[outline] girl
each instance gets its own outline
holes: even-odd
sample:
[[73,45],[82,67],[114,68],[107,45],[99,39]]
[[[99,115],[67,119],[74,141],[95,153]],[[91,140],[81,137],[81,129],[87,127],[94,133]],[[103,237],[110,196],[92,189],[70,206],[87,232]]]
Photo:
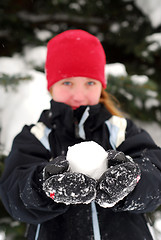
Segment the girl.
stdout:
[[[102,45],[96,37],[82,30],[68,30],[50,40],[47,47],[46,72],[48,87],[52,97],[50,109],[43,111],[37,124],[25,127],[14,140],[12,149],[5,163],[5,169],[0,182],[0,195],[5,207],[12,217],[28,224],[27,239],[32,240],[117,240],[152,240],[145,217],[145,213],[153,211],[161,204],[161,150],[153,141],[147,132],[139,128],[130,120],[124,118],[114,105],[109,96],[105,91],[106,85],[104,70],[106,59]],[[108,167],[100,178],[96,180],[86,175],[80,173],[70,172],[66,155],[68,147],[84,141],[94,141],[103,147],[107,152]]]

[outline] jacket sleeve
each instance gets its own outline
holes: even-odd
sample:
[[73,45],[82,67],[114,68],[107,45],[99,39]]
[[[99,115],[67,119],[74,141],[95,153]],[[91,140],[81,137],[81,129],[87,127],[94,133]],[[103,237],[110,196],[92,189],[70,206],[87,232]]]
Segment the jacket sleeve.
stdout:
[[134,190],[122,201],[115,207],[115,210],[124,211],[132,211],[136,213],[144,213],[154,211],[161,203],[161,148],[156,145],[148,133],[142,129],[137,128],[132,121],[128,120],[126,135],[125,141],[117,149],[132,157],[135,162],[140,166],[141,172],[141,178]]
[[5,161],[5,169],[3,174],[0,180],[0,196],[3,203],[6,209],[12,217],[23,222],[31,223],[35,224],[44,222],[66,211],[68,207],[63,204],[57,204],[53,202],[50,198],[48,198],[42,189],[42,170],[49,160],[51,156],[50,152],[42,145],[34,135],[30,133],[30,126],[25,126],[20,134],[16,136],[13,142],[12,150],[9,155]]

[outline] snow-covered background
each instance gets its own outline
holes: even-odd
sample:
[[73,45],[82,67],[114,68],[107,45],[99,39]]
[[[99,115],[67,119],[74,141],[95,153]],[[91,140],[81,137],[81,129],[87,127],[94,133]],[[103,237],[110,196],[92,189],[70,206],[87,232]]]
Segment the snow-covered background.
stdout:
[[150,20],[153,27],[158,27],[161,23],[161,1],[159,0],[135,0],[136,5],[140,8],[142,12],[148,16]]
[[[3,153],[7,155],[10,150],[11,146],[14,137],[22,128],[26,124],[30,124],[34,123],[38,120],[39,116],[43,109],[49,108],[51,98],[46,88],[46,81],[45,74],[39,71],[33,70],[33,66],[41,66],[45,63],[46,47],[41,47],[31,48],[29,47],[25,47],[23,56],[16,54],[12,57],[0,57],[0,74],[6,74],[12,76],[17,73],[22,76],[29,75],[31,76],[31,80],[21,81],[16,87],[8,86],[7,90],[2,86],[0,86],[0,124],[1,128],[0,135],[0,141],[3,146]],[[161,23],[161,0],[135,0],[136,5],[140,8],[142,12],[148,16],[151,22],[153,27],[158,27]],[[155,122],[150,124],[136,120],[136,124],[142,127],[148,131],[158,145],[161,146],[161,127]],[[121,75],[126,76],[127,74],[125,66],[119,63],[107,65],[106,74]],[[156,215],[154,238],[156,240],[161,240],[161,213],[157,211]],[[149,46],[149,50],[153,51],[159,46],[161,46],[161,33],[151,35],[147,39],[148,42],[153,40],[157,41]],[[37,37],[44,40],[44,39],[48,38],[50,33],[47,31],[37,31]],[[5,236],[4,232],[0,234],[0,240],[4,240]]]

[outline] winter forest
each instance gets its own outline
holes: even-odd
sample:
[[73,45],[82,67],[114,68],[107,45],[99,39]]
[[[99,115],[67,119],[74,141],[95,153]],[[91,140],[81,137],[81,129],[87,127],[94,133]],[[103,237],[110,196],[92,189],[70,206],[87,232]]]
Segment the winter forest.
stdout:
[[[98,37],[103,45],[107,56],[106,74],[108,81],[107,90],[117,98],[124,112],[128,117],[133,119],[139,126],[145,128],[151,135],[158,146],[161,146],[161,86],[160,82],[161,54],[161,0],[89,0],[41,0],[37,1],[33,0],[1,0],[0,5],[0,176],[4,168],[4,159],[9,153],[14,136],[20,131],[24,124],[30,124],[36,122],[42,110],[49,107],[50,97],[46,87],[46,82],[44,69],[44,65],[46,53],[46,45],[49,39],[63,31],[77,28],[85,30]],[[12,240],[25,239],[24,234],[26,226],[22,223],[16,221],[8,215],[0,201],[0,240]],[[161,240],[161,208],[159,208],[153,213],[149,213],[149,217],[151,224],[150,229],[155,240]]]

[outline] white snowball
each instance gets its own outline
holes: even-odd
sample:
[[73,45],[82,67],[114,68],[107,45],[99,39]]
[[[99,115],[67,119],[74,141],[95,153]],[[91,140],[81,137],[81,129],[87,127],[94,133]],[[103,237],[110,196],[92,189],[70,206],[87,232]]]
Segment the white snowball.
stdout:
[[104,172],[106,171],[107,167],[107,153],[100,145],[93,141],[89,141],[87,142],[82,142],[78,144],[73,145],[75,146],[68,147],[67,156],[67,160],[69,161],[70,169],[73,173],[74,172],[82,173],[95,179],[99,179]]

